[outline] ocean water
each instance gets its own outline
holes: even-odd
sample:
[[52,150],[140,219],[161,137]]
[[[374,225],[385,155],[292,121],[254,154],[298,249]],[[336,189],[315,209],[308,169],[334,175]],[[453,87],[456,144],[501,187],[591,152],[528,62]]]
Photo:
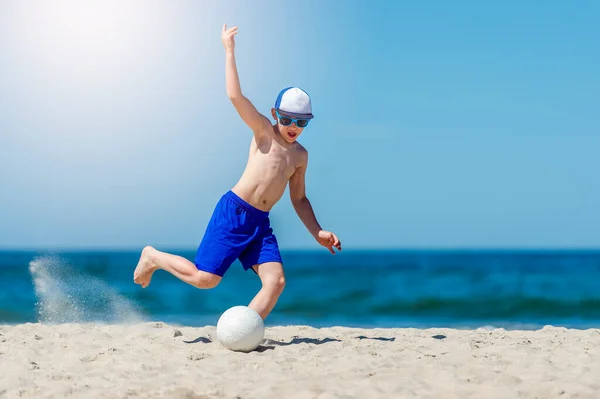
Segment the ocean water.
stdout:
[[[289,251],[283,253],[287,284],[278,304],[267,320],[267,325],[301,324],[314,326],[395,327],[443,327],[464,328],[493,327],[534,329],[549,325],[577,328],[600,327],[600,251],[344,251],[335,255],[322,251]],[[260,287],[260,281],[252,271],[244,272],[239,263],[235,262],[219,286],[210,290],[199,290],[160,270],[156,272],[149,287],[144,289],[133,282],[132,276],[139,257],[139,251],[65,252],[60,253],[0,251],[0,325],[40,321],[45,323],[90,322],[124,323],[142,321],[162,321],[176,325],[216,325],[219,315],[231,306],[248,304]],[[195,252],[174,252],[192,260]]]

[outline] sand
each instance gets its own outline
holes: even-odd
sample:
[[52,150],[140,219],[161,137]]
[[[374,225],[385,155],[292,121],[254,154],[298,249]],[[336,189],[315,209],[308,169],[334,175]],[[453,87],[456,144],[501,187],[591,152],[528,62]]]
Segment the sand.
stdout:
[[576,330],[548,327],[535,331],[428,329],[360,329],[339,327],[318,329],[305,326],[267,327],[263,344],[258,350],[250,353],[232,352],[222,347],[216,340],[214,325],[201,328],[170,326],[160,322],[129,325],[63,324],[50,326],[42,324],[0,325],[0,398],[129,398],[414,398],[600,398],[600,330]]

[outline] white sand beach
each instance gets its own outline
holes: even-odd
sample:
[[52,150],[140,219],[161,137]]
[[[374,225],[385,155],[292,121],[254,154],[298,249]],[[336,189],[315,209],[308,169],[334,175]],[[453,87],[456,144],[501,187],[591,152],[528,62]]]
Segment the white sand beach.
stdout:
[[28,324],[0,326],[0,398],[7,398],[254,398],[578,398],[600,398],[600,330],[576,330],[548,327],[535,331],[428,329],[362,329],[337,327],[318,329],[306,326],[267,327],[263,344],[258,350],[250,353],[231,352],[217,343],[214,325],[202,328],[170,326],[159,322],[130,325],[65,324],[58,325]]

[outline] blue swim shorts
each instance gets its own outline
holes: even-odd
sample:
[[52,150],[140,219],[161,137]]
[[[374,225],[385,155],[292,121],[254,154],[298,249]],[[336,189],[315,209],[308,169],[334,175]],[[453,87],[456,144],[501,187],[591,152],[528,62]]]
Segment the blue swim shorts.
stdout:
[[195,264],[198,269],[218,275],[222,277],[236,259],[239,259],[245,271],[255,265],[267,262],[278,262],[283,263],[276,238],[270,225],[269,212],[258,209],[249,204],[230,190],[221,197],[214,210],[196,254],[195,259]]

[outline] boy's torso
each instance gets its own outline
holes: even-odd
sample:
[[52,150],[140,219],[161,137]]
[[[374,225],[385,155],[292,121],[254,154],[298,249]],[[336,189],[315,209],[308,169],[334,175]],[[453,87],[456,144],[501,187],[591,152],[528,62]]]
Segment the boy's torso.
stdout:
[[289,180],[296,170],[303,162],[306,156],[306,150],[298,143],[289,144],[284,142],[275,132],[271,131],[257,142],[254,137],[250,146],[248,161],[243,174],[232,190],[247,202],[258,209],[268,212],[282,196]]

